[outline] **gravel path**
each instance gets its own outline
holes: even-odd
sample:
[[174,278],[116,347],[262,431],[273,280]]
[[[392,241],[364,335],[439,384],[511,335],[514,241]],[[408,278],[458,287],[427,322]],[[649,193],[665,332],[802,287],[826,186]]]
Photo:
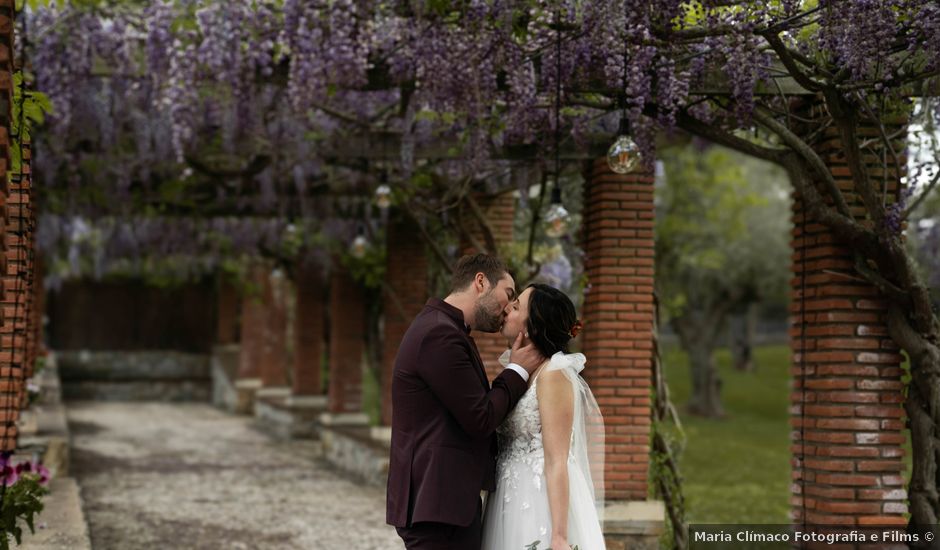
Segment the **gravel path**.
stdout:
[[314,442],[276,442],[251,427],[252,419],[226,414],[207,405],[152,403],[68,403],[68,418],[72,435],[72,467],[80,485],[94,550],[124,550],[160,548],[235,549],[400,550],[404,547],[393,528],[384,524],[384,490],[353,483],[314,458],[318,449]]

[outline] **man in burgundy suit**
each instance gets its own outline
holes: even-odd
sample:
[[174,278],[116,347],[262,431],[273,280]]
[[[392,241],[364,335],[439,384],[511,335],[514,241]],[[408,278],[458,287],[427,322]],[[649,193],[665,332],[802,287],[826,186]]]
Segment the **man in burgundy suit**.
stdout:
[[531,344],[521,348],[521,338],[514,344],[509,366],[490,385],[470,331],[498,332],[504,322],[508,306],[515,298],[514,280],[498,259],[483,254],[462,257],[455,266],[451,293],[443,300],[431,298],[408,329],[401,342],[395,364],[392,385],[393,420],[387,495],[387,523],[394,525],[408,549],[479,550],[481,542],[481,490],[495,490],[496,429],[526,391],[528,377],[544,360]]

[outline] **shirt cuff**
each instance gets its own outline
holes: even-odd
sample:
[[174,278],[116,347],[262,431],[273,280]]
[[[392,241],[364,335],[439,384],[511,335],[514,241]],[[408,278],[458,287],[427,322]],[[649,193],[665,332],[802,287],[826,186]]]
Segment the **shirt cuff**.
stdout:
[[523,378],[524,382],[528,382],[529,377],[529,373],[523,368],[519,365],[515,363],[509,363],[506,368],[512,370],[516,372]]

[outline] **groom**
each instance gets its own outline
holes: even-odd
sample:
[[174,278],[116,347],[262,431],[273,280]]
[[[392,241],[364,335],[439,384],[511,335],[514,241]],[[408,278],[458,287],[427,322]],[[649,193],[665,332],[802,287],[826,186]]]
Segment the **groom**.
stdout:
[[501,329],[509,305],[515,298],[514,280],[499,260],[484,254],[462,257],[455,266],[450,294],[443,300],[431,297],[402,338],[395,364],[392,385],[393,420],[387,495],[387,523],[395,526],[408,549],[479,550],[481,542],[481,490],[495,490],[496,430],[526,390],[528,377],[543,360],[531,344],[521,348],[521,337],[513,346],[510,365],[490,385],[470,330],[494,333]]

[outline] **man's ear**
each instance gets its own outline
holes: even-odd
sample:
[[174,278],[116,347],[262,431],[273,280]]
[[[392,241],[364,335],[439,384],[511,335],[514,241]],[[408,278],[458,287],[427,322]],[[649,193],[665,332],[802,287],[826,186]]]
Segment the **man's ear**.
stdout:
[[474,287],[477,291],[479,295],[486,291],[486,287],[488,283],[488,280],[483,272],[479,272],[475,275],[474,282]]

